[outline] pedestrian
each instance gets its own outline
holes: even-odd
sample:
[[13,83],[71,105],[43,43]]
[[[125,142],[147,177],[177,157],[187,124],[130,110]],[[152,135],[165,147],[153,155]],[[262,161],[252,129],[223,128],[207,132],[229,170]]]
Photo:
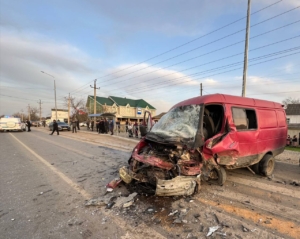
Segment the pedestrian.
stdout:
[[100,121],[99,125],[100,129],[99,129],[101,134],[105,133],[105,127],[103,118],[101,118]]
[[96,129],[97,133],[100,133],[100,123],[98,118],[96,121]]
[[105,118],[104,121],[105,133],[107,134],[109,130],[109,124],[108,119]]
[[128,123],[129,123],[127,119],[125,125],[126,130],[126,134],[128,131]]
[[90,120],[88,120],[87,123],[87,130],[91,129],[90,128]]
[[30,126],[31,128],[31,123],[27,118],[26,125],[29,133],[31,131]]
[[134,124],[134,127],[135,137],[138,138],[138,125],[137,120]]
[[93,132],[94,124],[94,120],[92,120],[91,123],[91,129]]
[[72,124],[72,132],[73,134],[75,130],[75,133],[77,133],[76,126],[77,128],[77,123],[76,119],[73,119]]
[[116,122],[116,125],[118,133],[120,133],[120,121],[118,119]]
[[287,137],[287,139],[286,146],[290,146],[291,144],[291,139],[289,134]]
[[129,122],[128,125],[128,131],[129,137],[133,137],[133,127],[131,122]]
[[292,140],[292,144],[293,146],[297,146],[297,144],[298,140],[296,135],[294,135]]
[[52,133],[50,133],[50,135],[54,135],[53,134],[56,130],[58,136],[59,134],[58,125],[56,121],[57,120],[53,120],[53,126],[52,124],[53,128]]
[[42,122],[42,123],[45,128],[46,123],[44,119]]
[[77,123],[77,129],[80,130],[79,121],[78,119],[76,123]]
[[111,121],[110,119],[109,126],[109,130],[111,133],[112,136],[113,134],[114,127],[114,123],[113,118]]

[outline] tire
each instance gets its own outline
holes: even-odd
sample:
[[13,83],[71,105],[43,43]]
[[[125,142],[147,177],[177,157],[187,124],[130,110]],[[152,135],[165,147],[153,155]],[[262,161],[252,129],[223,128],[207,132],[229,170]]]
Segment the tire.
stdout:
[[259,175],[260,173],[260,167],[259,162],[253,165],[251,165],[251,169],[255,172],[255,174]]
[[212,171],[212,173],[218,178],[213,178],[212,181],[213,181],[217,184],[221,186],[223,186],[224,182],[225,184],[226,178],[226,172],[224,168],[222,167],[218,167],[220,168],[214,168]]
[[263,176],[271,176],[274,170],[275,166],[275,160],[273,156],[269,154],[268,154],[264,156],[259,165],[260,167],[259,166],[260,171]]

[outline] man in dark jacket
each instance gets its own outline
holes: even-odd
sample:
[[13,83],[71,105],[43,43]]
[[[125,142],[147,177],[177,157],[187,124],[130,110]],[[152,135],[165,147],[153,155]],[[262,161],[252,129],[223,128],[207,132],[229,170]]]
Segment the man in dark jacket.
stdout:
[[29,133],[31,131],[30,126],[31,128],[31,123],[28,119],[26,122],[26,123],[28,131]]
[[53,135],[53,134],[56,130],[58,136],[59,134],[58,125],[56,121],[57,120],[53,120],[53,130],[51,134],[49,135]]
[[93,132],[94,126],[94,120],[92,120],[91,123],[91,129]]
[[77,121],[74,119],[72,122],[72,133],[74,133],[74,130],[76,134],[77,132],[76,128],[77,126]]
[[105,133],[107,134],[109,130],[109,123],[107,119],[105,117],[104,121]]

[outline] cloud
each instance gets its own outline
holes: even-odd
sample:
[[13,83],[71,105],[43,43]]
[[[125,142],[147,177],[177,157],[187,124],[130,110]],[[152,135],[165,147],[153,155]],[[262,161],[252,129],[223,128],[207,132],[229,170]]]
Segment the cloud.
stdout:
[[284,67],[284,71],[287,73],[292,73],[294,70],[294,64],[292,63],[287,63]]

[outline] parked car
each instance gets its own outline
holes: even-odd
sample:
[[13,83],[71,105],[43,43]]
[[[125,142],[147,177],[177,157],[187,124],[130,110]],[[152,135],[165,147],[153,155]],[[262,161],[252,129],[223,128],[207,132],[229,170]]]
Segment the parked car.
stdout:
[[[63,122],[57,122],[59,131],[61,131],[65,130],[70,131],[71,128],[70,127],[67,123]],[[49,125],[49,130],[52,131],[53,129],[53,123],[52,121]]]
[[21,119],[16,117],[4,117],[0,119],[0,131],[25,131],[26,129],[26,127],[25,123],[21,122]]
[[275,164],[275,156],[283,152],[286,144],[287,130],[285,111],[281,104],[269,101],[221,94],[214,94],[192,98],[181,102],[173,106],[154,126],[150,112],[145,112],[143,123],[140,127],[142,138],[133,151],[128,162],[130,166],[119,169],[120,177],[127,183],[143,184],[143,188],[154,191],[157,196],[192,195],[200,183],[199,178],[201,174],[201,180],[210,181],[223,185],[226,179],[226,169],[247,168],[251,171],[264,176],[272,175]]
[[31,121],[31,126],[34,127],[40,127],[41,126],[41,122],[37,121]]
[[80,127],[86,127],[87,126],[86,122],[82,122],[78,125],[80,125]]

